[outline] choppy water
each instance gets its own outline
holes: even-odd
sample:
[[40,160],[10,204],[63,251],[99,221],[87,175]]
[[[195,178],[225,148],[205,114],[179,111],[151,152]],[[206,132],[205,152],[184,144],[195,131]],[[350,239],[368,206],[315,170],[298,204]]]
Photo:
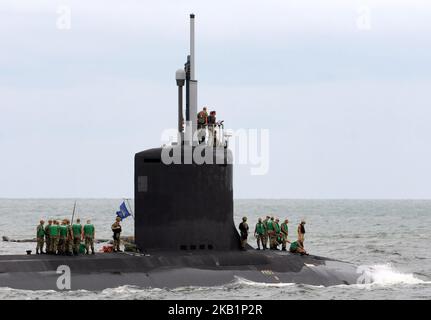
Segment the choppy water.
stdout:
[[[351,262],[359,266],[367,266],[372,268],[373,283],[368,285],[321,287],[285,283],[276,285],[252,282],[239,278],[234,282],[218,287],[187,287],[170,290],[155,288],[140,288],[129,286],[108,289],[99,292],[79,291],[61,293],[49,291],[38,292],[0,288],[0,299],[112,299],[112,297],[134,299],[431,299],[431,201],[407,200],[392,201],[382,200],[236,200],[235,205],[235,221],[239,223],[241,216],[248,216],[251,225],[255,223],[258,217],[268,214],[278,216],[282,219],[287,216],[291,222],[291,231],[295,228],[298,221],[302,218],[307,219],[306,247],[311,253]],[[33,238],[36,224],[40,218],[59,218],[70,216],[73,206],[73,200],[0,200],[0,236],[4,235],[16,239]],[[91,219],[96,226],[97,237],[110,239],[110,226],[115,215],[114,213],[121,201],[109,199],[110,200],[79,200],[78,205],[77,216],[84,220]],[[28,249],[33,249],[35,244],[0,242],[0,254],[22,253]],[[124,235],[133,235],[133,221],[130,217],[123,224]]]

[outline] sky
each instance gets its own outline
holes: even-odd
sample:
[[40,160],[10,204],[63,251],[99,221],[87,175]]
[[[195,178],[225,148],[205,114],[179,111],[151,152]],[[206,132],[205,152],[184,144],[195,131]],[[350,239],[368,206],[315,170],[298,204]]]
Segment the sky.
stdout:
[[76,0],[2,0],[0,4],[0,198],[116,198],[133,196],[133,161],[135,152],[160,146],[162,131],[176,126],[177,92],[174,74],[185,62],[189,44],[189,13],[196,13],[196,77],[199,82],[198,105],[217,110],[218,117],[231,129],[269,130],[268,171],[262,175],[252,175],[253,162],[234,166],[234,198],[431,199],[431,89],[431,4],[427,1],[345,0],[311,1],[267,0],[208,1]]

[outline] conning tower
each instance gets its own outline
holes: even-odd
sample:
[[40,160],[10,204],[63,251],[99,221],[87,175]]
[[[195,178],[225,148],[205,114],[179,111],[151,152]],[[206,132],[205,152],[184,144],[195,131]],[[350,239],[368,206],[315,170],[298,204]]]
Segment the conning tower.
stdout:
[[[190,53],[184,68],[177,71],[176,76],[178,88],[178,144],[143,151],[135,155],[135,242],[142,251],[163,250],[233,250],[239,249],[239,236],[233,222],[233,178],[232,155],[224,140],[215,144],[213,139],[203,144],[198,144],[197,133],[197,81],[195,77],[194,22],[195,16],[190,14]],[[183,121],[182,99],[182,88],[185,82],[186,88],[186,100],[185,121]],[[180,154],[179,161],[170,164],[165,161],[166,155]],[[198,154],[198,160],[191,155]]]

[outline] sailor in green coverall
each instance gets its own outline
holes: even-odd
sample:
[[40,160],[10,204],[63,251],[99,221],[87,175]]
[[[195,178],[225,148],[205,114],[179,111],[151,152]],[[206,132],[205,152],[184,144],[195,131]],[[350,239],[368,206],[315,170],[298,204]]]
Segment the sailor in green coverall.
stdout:
[[87,220],[87,223],[88,224],[84,225],[83,231],[84,229],[85,244],[86,250],[86,254],[89,254],[89,249],[91,246],[92,254],[95,254],[94,248],[94,244],[95,230],[94,225],[92,225],[90,220]]
[[50,253],[52,254],[56,254],[57,252],[58,245],[59,241],[59,235],[60,231],[59,229],[59,225],[58,221],[54,220],[52,225],[51,225],[49,229],[50,237]]
[[66,240],[67,234],[67,229],[66,222],[64,219],[59,227],[60,232],[58,246],[58,253],[62,255],[66,254],[65,253]]
[[298,241],[293,241],[295,242],[291,242],[290,248],[290,252],[293,253],[300,253],[302,255],[308,255],[308,254]]
[[270,249],[274,249],[273,248],[274,239],[276,238],[274,226],[274,217],[271,217],[267,222],[267,230],[269,245]]
[[273,224],[274,228],[274,233],[273,240],[271,244],[272,249],[275,250],[279,250],[278,248],[280,237],[280,233],[281,229],[279,223],[279,219],[277,218]]
[[261,217],[260,219],[259,217],[258,222],[255,227],[255,232],[254,234],[257,240],[257,246],[258,246],[257,250],[260,250],[260,244],[262,244],[263,251],[264,249],[265,251],[265,246],[264,239],[266,231],[266,229],[263,223]]
[[268,242],[269,238],[267,226],[268,226],[268,222],[270,218],[270,216],[266,216],[266,217],[263,221],[263,223],[265,230],[264,238],[263,249],[267,249]]
[[286,220],[281,224],[281,233],[282,249],[284,251],[286,251],[286,243],[290,243],[290,241],[288,239],[288,219],[284,219]]
[[77,222],[72,225],[73,237],[73,253],[74,255],[78,255],[79,253],[79,246],[80,246],[83,234],[82,226],[80,223],[80,219],[78,219],[75,221]]

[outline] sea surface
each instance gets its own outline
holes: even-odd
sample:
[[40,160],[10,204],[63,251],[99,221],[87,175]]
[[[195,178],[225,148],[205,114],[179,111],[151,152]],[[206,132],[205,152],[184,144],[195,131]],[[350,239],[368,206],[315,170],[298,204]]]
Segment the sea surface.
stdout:
[[[65,292],[17,290],[0,286],[0,299],[215,299],[427,299],[431,299],[431,200],[235,200],[235,221],[237,225],[243,216],[247,216],[252,227],[260,216],[271,215],[289,219],[291,234],[301,219],[306,219],[306,249],[313,254],[333,258],[353,263],[359,267],[371,270],[372,284],[345,285],[326,287],[286,283],[276,284],[258,283],[239,278],[222,286],[212,287],[183,287],[174,289],[154,288],[142,288],[131,286],[118,287],[95,292],[82,290]],[[35,229],[40,219],[71,217],[75,200],[25,199],[0,199],[0,237],[5,236],[14,240],[31,239],[35,237]],[[122,199],[83,199],[78,201],[75,218],[79,217],[83,222],[90,218],[96,227],[96,237],[100,239],[111,239],[110,228]],[[27,249],[35,250],[35,243],[25,243],[0,241],[0,254],[24,254]],[[133,218],[130,217],[123,222],[123,235],[133,235]],[[249,243],[255,246],[255,239],[251,236]]]

